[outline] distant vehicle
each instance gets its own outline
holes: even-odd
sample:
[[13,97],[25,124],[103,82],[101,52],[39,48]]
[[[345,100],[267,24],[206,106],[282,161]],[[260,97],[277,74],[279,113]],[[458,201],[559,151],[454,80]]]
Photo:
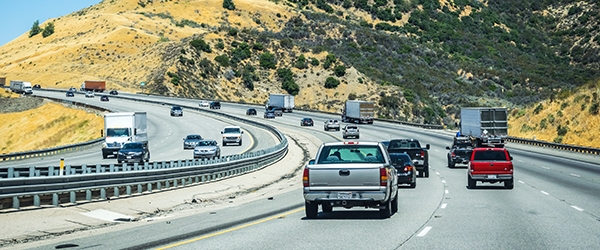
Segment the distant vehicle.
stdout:
[[173,106],[170,111],[170,115],[173,116],[183,116],[183,111],[182,107],[178,106]]
[[338,120],[333,119],[329,119],[324,122],[324,130],[326,131],[333,130],[340,131],[340,124]]
[[314,126],[314,122],[312,118],[302,118],[300,124],[302,126]]
[[273,108],[269,109],[266,109],[270,112],[274,113],[275,116],[282,116],[283,114],[283,113],[282,109],[278,108]]
[[454,168],[458,164],[468,164],[473,150],[472,143],[469,137],[463,136],[454,137],[453,144],[448,147],[448,145],[445,149],[450,150],[447,155],[448,168]]
[[77,92],[77,89],[74,87],[70,87],[68,91],[75,92]]
[[221,151],[217,141],[213,140],[201,140],[194,149],[194,153],[193,154],[194,158],[219,158],[220,156]]
[[351,137],[358,139],[360,138],[360,134],[358,126],[353,124],[346,124],[342,131],[342,137],[345,139]]
[[66,93],[66,97],[74,97],[74,92],[70,91],[67,91]]
[[343,122],[354,123],[363,123],[372,124],[374,119],[375,105],[373,101],[348,100],[344,105],[342,112],[342,116],[341,118]]
[[511,157],[507,149],[503,148],[474,148],[468,166],[468,188],[471,189],[475,188],[477,181],[493,183],[499,182],[503,182],[506,189],[513,189],[514,185],[512,155]]
[[129,142],[124,144],[118,152],[117,157],[117,163],[128,162],[140,162],[140,163],[144,161],[148,162],[150,158],[150,154],[146,144],[140,142]]
[[397,172],[398,180],[398,185],[403,184],[409,184],[411,188],[416,188],[416,173],[417,171],[409,155],[405,153],[389,153],[392,165],[396,168]]
[[294,97],[293,95],[285,94],[270,94],[266,105],[266,109],[269,110],[275,108],[275,109],[279,109],[283,112],[287,112],[291,113],[295,106],[294,103]]
[[116,90],[112,90],[108,93],[111,95],[118,95],[118,91]]
[[10,83],[10,87],[9,87],[12,92],[20,94],[31,94],[33,93],[32,86],[30,82],[21,81],[17,80],[11,80]]
[[274,112],[270,111],[266,110],[268,111],[265,111],[263,117],[269,119],[274,119],[276,116]]
[[506,108],[498,107],[494,108],[486,107],[463,107],[460,111],[460,136],[466,136],[470,138],[474,147],[484,147],[488,146],[499,147],[503,147],[508,137],[508,116]]
[[93,92],[89,91],[88,90],[85,94],[85,97],[88,98],[94,98],[95,96],[95,94]]
[[425,148],[422,147],[420,143],[417,139],[391,139],[388,148],[388,153],[407,153],[411,158],[417,170],[420,177],[429,177],[429,153],[430,145],[426,144]]
[[248,108],[246,111],[246,115],[257,115],[257,113],[256,109],[252,108]]
[[104,130],[105,140],[102,146],[102,155],[104,159],[112,155],[117,156],[117,153],[121,148],[124,143],[131,142],[142,142],[148,151],[147,122],[147,116],[146,112],[119,112],[117,113],[106,113],[104,116]]
[[39,84],[35,84],[35,86],[34,84],[32,88],[35,89],[41,89],[41,86]]
[[239,126],[227,126],[221,131],[222,137],[222,145],[225,146],[229,143],[235,143],[239,145],[240,147],[242,144],[242,136],[243,132]]
[[197,134],[191,134],[182,139],[184,140],[183,145],[183,149],[192,149],[196,147],[198,143],[199,142],[203,140],[203,138],[201,135]]
[[102,92],[106,89],[106,82],[104,81],[91,81],[85,80],[81,85],[81,86],[80,90],[83,91]]
[[202,101],[200,102],[199,103],[199,107],[209,107],[210,105],[210,103],[206,101]]
[[220,109],[221,107],[221,105],[219,101],[212,101],[209,106],[210,109]]
[[106,95],[102,95],[100,99],[102,101],[109,101],[109,97]]

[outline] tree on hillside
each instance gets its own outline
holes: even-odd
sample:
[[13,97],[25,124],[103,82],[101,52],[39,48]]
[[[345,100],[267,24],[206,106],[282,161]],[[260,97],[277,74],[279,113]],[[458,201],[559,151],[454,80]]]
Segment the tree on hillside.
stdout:
[[44,38],[49,36],[53,34],[54,32],[54,26],[53,22],[51,22],[46,25],[46,26],[43,30],[42,35]]
[[42,28],[39,25],[39,20],[36,20],[33,24],[31,29],[30,32],[29,37],[35,36],[36,35],[42,32]]
[[224,0],[223,3],[223,8],[230,10],[235,10],[236,8],[233,2],[233,0]]

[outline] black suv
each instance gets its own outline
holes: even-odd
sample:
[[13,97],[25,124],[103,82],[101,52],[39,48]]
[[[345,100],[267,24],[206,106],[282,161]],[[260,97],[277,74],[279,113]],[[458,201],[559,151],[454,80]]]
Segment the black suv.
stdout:
[[219,101],[214,101],[210,103],[210,109],[220,109],[221,107],[221,105]]
[[178,106],[173,106],[170,111],[170,115],[173,116],[183,116],[183,112],[182,107]]
[[112,90],[108,93],[111,95],[118,95],[118,91],[116,90]]
[[412,160],[414,165],[418,171],[419,177],[429,177],[429,161],[428,150],[430,149],[430,145],[428,144],[423,148],[417,139],[391,139],[388,148],[388,153],[406,153],[410,156]]
[[257,113],[256,109],[252,108],[249,108],[248,110],[247,108],[246,115],[257,115]]

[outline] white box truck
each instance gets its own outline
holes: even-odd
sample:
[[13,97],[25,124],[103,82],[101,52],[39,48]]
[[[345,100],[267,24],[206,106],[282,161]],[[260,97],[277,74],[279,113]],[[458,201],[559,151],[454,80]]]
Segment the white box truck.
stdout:
[[285,94],[270,94],[267,102],[266,109],[268,110],[277,109],[281,109],[283,113],[284,112],[292,113],[292,109],[293,110],[295,106],[294,101],[294,97],[293,95]]
[[10,83],[10,90],[16,93],[23,94],[31,94],[33,93],[32,86],[30,82],[21,81],[17,80],[11,80]]
[[120,112],[116,113],[106,113],[104,116],[104,136],[105,140],[102,146],[102,155],[105,160],[109,156],[117,156],[118,151],[121,149],[122,145],[128,142],[143,142],[147,148],[148,147],[147,124],[147,116],[146,112]]
[[507,109],[502,107],[461,107],[460,126],[460,136],[468,136],[471,140],[474,147],[490,146],[497,147],[503,147],[508,136],[508,126]]
[[352,100],[347,100],[342,110],[342,116],[341,118],[343,122],[356,123],[361,123],[372,124],[374,119],[375,107],[375,103],[370,101]]

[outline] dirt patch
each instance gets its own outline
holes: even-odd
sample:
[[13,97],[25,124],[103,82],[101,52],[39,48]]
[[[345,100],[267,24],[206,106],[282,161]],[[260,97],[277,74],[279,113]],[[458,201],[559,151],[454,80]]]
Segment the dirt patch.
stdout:
[[18,98],[14,98],[0,97],[0,113],[7,113],[20,112],[37,108],[41,106],[44,102],[44,99],[37,97],[27,96],[23,96]]

